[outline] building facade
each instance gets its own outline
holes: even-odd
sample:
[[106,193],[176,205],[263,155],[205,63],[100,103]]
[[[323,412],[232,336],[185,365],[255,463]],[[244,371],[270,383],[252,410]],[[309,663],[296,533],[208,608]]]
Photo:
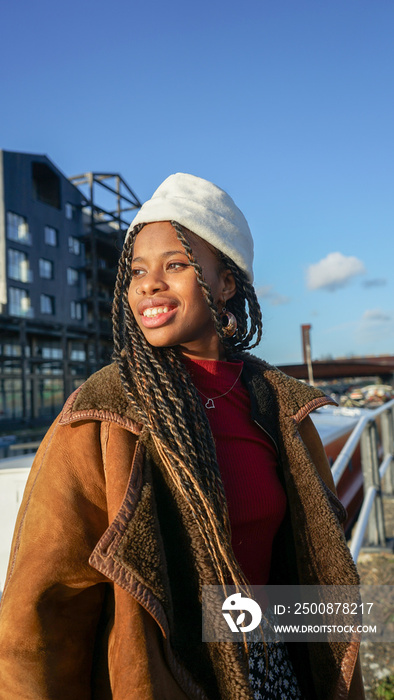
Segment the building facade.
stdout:
[[[64,176],[46,156],[0,151],[0,432],[48,424],[57,414],[67,396],[90,374],[110,361],[112,349],[110,311],[117,264],[127,223],[124,213],[140,206],[140,202],[119,175],[87,173],[71,180]],[[101,192],[105,193],[105,207],[99,202]]]

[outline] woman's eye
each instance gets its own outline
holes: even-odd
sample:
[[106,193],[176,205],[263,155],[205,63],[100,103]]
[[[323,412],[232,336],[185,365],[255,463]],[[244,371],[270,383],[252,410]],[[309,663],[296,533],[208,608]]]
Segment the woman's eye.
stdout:
[[[176,270],[188,267],[188,264],[180,262],[172,262],[167,265],[167,269],[170,270]],[[146,270],[139,268],[132,268],[131,271],[131,276],[132,278],[136,278],[141,276],[146,273]]]
[[171,269],[175,269],[184,268],[188,267],[188,264],[184,263],[176,262],[171,262],[173,263],[169,263],[168,268]]

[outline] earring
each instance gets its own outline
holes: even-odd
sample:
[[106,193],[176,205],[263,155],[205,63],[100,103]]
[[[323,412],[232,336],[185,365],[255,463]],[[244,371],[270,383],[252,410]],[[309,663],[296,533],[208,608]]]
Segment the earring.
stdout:
[[225,337],[232,337],[236,333],[237,329],[237,321],[235,316],[230,312],[226,310],[225,305],[220,314],[220,316],[223,328],[223,333]]

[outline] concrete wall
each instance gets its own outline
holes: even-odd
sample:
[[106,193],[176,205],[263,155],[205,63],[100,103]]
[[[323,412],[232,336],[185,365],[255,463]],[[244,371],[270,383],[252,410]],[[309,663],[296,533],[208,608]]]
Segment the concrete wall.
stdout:
[[0,460],[0,596],[3,590],[7,569],[15,523],[26,483],[32,462],[35,454]]

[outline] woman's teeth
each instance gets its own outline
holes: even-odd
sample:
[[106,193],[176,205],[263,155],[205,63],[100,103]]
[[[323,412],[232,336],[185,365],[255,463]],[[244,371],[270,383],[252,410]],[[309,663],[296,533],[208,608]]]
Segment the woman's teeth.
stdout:
[[150,317],[155,316],[160,313],[166,313],[169,311],[169,307],[165,306],[161,307],[158,307],[148,308],[143,311],[143,316]]

